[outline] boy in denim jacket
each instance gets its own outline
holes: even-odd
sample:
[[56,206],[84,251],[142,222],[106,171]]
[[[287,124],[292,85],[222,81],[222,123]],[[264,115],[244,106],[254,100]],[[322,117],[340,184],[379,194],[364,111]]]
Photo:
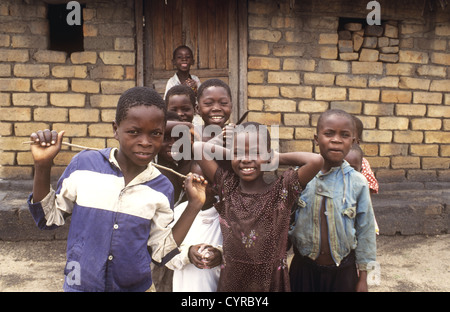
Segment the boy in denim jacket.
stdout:
[[310,181],[298,200],[298,207],[296,213],[296,222],[289,234],[294,247],[294,256],[290,269],[291,291],[367,291],[367,267],[370,262],[375,261],[376,255],[376,241],[373,211],[370,196],[370,192],[367,181],[361,174],[352,168],[344,158],[355,141],[354,134],[355,124],[351,115],[341,110],[330,110],[323,113],[320,117],[317,124],[317,135],[313,138],[320,149],[320,153],[324,159],[324,166],[314,179]]

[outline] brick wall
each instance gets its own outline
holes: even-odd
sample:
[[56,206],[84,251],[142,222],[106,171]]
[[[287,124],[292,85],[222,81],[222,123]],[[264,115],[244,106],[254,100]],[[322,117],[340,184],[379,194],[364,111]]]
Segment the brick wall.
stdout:
[[[47,5],[41,1],[22,1],[0,1],[0,150],[0,178],[31,178],[33,161],[27,145],[23,145],[22,141],[27,141],[31,132],[47,128],[66,131],[65,136],[67,141],[77,144],[96,147],[115,146],[116,142],[112,137],[112,122],[114,118],[117,101],[123,91],[135,85],[135,47],[134,12],[133,1],[122,0],[108,1],[88,1],[83,11],[83,19],[84,51],[71,53],[49,50],[49,23],[47,17]],[[56,158],[54,176],[59,176],[64,167],[78,150],[63,147],[63,151]]]
[[388,20],[389,29],[379,38],[392,38],[391,45],[396,49],[366,49],[374,52],[369,55],[358,50],[356,56],[343,55],[339,29],[339,17],[364,19],[370,11],[366,10],[367,1],[353,1],[351,6],[345,1],[297,1],[292,8],[292,1],[250,0],[249,7],[248,108],[251,112],[248,120],[280,125],[280,151],[292,151],[296,150],[317,151],[312,141],[317,120],[321,112],[331,108],[340,108],[358,116],[363,122],[365,127],[362,147],[380,182],[450,182],[450,8],[442,9],[435,6],[432,14],[427,11],[422,15],[423,6],[417,1],[412,1],[392,4],[381,1],[381,20]]
[[[367,1],[321,0],[290,1],[286,0],[249,0],[248,11],[248,101],[249,119],[268,124],[280,125],[280,151],[318,151],[312,141],[318,116],[328,108],[341,108],[360,117],[365,125],[362,147],[380,182],[437,182],[447,186],[450,179],[450,8],[442,9],[435,5],[433,13],[424,8],[422,0],[396,1],[381,1],[381,19],[397,26],[398,42],[391,43],[399,49],[395,53],[398,59],[366,61],[339,51],[339,17],[365,19]],[[32,161],[28,146],[22,144],[35,129],[50,128],[66,131],[66,140],[76,144],[99,147],[114,146],[111,124],[119,95],[126,89],[135,85],[135,36],[133,0],[88,1],[83,12],[84,51],[70,54],[49,50],[49,26],[47,18],[47,5],[42,1],[9,0],[0,2],[0,171],[0,178],[30,178],[32,174]],[[56,168],[53,172],[56,177],[77,151],[65,147],[55,160]]]

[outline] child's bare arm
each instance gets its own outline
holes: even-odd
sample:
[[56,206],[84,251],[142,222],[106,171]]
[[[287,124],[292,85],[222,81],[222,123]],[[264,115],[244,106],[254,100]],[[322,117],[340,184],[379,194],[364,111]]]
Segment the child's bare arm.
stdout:
[[197,141],[193,143],[194,155],[194,159],[196,160],[207,179],[214,182],[214,177],[216,172],[218,168],[218,165],[214,158],[220,155],[221,159],[226,159],[230,151],[220,146],[206,142]]
[[323,159],[321,155],[313,153],[305,152],[292,152],[288,153],[275,153],[274,157],[278,157],[279,163],[280,165],[299,166],[298,173],[299,180],[302,188],[305,188],[309,181],[319,172],[323,165]]
[[186,193],[188,197],[188,205],[179,219],[172,229],[172,234],[174,239],[178,246],[180,246],[188,232],[195,218],[202,207],[205,201],[206,197],[205,190],[207,182],[203,177],[189,173],[185,181],[185,185]]
[[367,275],[367,271],[359,271],[359,275],[358,280],[356,287],[356,291],[359,292],[368,292]]
[[53,160],[59,152],[61,148],[64,131],[57,133],[56,131],[52,131],[48,130],[41,130],[31,134],[30,139],[36,144],[31,144],[31,151],[34,161],[35,170],[33,186],[33,202],[40,202],[49,193],[50,189],[51,175],[50,176]]
[[[206,200],[203,207],[208,208],[212,206],[216,202],[215,193],[212,183],[206,185]],[[192,174],[197,174],[201,176],[205,176],[201,168],[197,162],[193,161],[191,164],[190,168],[190,172],[194,173]]]
[[185,126],[189,128],[189,130],[194,129],[194,127],[192,123],[188,122],[178,121],[168,120],[166,124],[166,128],[165,131],[170,133],[175,126]]

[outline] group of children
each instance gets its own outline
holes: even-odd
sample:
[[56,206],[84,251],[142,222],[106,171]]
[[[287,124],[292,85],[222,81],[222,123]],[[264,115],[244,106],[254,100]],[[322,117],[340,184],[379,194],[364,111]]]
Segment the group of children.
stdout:
[[[344,159],[351,156],[361,137],[354,117],[341,110],[328,110],[320,116],[314,141],[319,146],[320,154],[305,152],[276,153],[270,146],[270,134],[264,125],[250,122],[237,126],[227,123],[231,115],[232,99],[229,86],[218,78],[192,85],[189,69],[193,62],[192,51],[184,46],[174,51],[174,64],[177,68],[178,85],[167,88],[164,101],[153,88],[135,87],[123,93],[118,102],[113,131],[120,148],[107,148],[99,151],[85,150],[74,157],[61,177],[55,191],[50,187],[50,172],[53,160],[61,148],[64,132],[46,130],[33,133],[31,150],[35,164],[33,192],[28,200],[30,210],[39,228],[50,229],[63,225],[67,216],[72,215],[67,244],[67,263],[75,261],[80,265],[79,279],[73,279],[69,267],[65,268],[64,291],[148,291],[157,281],[156,291],[167,290],[164,285],[170,284],[171,291],[367,291],[367,267],[376,255],[375,222],[367,180],[359,171],[361,152],[355,169]],[[191,155],[201,155],[200,159],[190,158],[178,159],[173,146],[178,138],[171,136],[173,126],[182,124],[191,128],[196,112],[200,115],[204,126],[216,125],[223,131],[218,135],[204,136],[192,141]],[[264,167],[290,166],[270,182],[266,179]],[[165,269],[150,269],[151,262],[173,270],[173,276]],[[292,244],[294,256],[289,266],[287,255]],[[230,137],[235,141],[231,146],[223,142]],[[157,169],[152,161],[167,168]],[[184,179],[168,169],[188,177]]]

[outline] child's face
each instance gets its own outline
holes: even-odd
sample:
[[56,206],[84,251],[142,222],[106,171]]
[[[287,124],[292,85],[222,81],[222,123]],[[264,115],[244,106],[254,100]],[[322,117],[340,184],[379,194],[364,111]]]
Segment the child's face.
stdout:
[[172,158],[174,157],[174,153],[172,153],[172,147],[175,142],[180,138],[178,137],[172,137],[171,133],[173,128],[173,126],[166,126],[163,142],[161,146],[161,148],[158,154],[159,159],[161,159],[167,162],[174,162],[176,161]]
[[343,160],[350,150],[351,147],[355,140],[353,133],[354,133],[353,121],[339,115],[330,115],[321,121],[321,126],[320,124],[318,134],[314,136],[315,142],[319,146],[321,154],[325,161],[324,168],[328,169],[332,167],[340,166]]
[[181,48],[176,51],[175,55],[175,59],[173,60],[173,64],[177,69],[178,71],[183,72],[189,72],[191,67],[194,63],[193,55],[191,53],[188,48]]
[[232,170],[240,177],[241,181],[250,182],[258,179],[262,179],[264,173],[261,169],[261,165],[269,162],[268,158],[269,152],[267,149],[267,145],[258,147],[258,142],[253,142],[256,141],[255,137],[248,133],[240,133],[234,136],[234,153],[233,158],[231,161]]
[[173,95],[169,97],[168,101],[167,110],[170,111],[176,112],[180,118],[181,121],[192,122],[194,115],[194,109],[193,105],[190,101],[190,99],[188,95]]
[[119,141],[120,147],[118,152],[117,159],[123,171],[126,168],[133,170],[139,169],[144,170],[149,163],[158,153],[161,147],[163,141],[165,126],[163,110],[155,106],[149,106],[139,105],[129,109],[125,118],[121,121],[120,125],[113,123],[114,137]]
[[362,160],[359,153],[358,153],[353,150],[349,151],[349,152],[345,158],[345,160],[349,163],[351,167],[353,167],[356,171],[361,172],[362,164]]
[[198,101],[198,111],[206,125],[219,125],[222,129],[228,120],[231,114],[232,108],[232,103],[226,89],[222,87],[212,86],[205,89],[202,95]]

